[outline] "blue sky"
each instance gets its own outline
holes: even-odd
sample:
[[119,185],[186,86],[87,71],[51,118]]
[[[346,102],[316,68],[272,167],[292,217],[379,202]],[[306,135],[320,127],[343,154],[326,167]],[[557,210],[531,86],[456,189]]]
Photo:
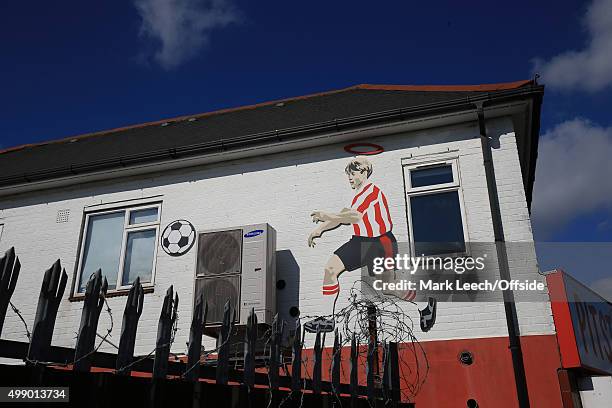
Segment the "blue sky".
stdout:
[[[543,2],[409,2],[313,1],[300,3],[283,1],[253,2],[234,0],[153,0],[25,2],[3,2],[0,8],[0,145],[6,147],[180,115],[339,88],[359,83],[408,84],[466,84],[510,81],[532,77],[536,70],[542,74],[541,82],[547,85],[542,118],[542,143],[533,207],[534,230],[537,240],[573,242],[612,242],[612,166],[607,154],[612,154],[612,0],[571,1]],[[595,277],[583,271],[589,281],[612,276],[612,269],[602,262]]]

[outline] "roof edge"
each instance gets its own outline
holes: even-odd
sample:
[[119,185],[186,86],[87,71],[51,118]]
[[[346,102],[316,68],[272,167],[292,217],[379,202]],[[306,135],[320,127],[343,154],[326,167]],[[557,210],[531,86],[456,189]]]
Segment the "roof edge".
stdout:
[[373,84],[360,84],[340,89],[325,91],[299,96],[273,100],[242,106],[229,108],[225,108],[213,111],[180,116],[114,128],[88,133],[80,134],[52,140],[26,144],[0,149],[0,155],[29,148],[59,143],[64,143],[127,130],[159,125],[166,123],[178,122],[188,120],[193,118],[197,119],[209,116],[244,110],[254,109],[275,104],[300,100],[343,92],[356,89],[371,90],[414,91],[437,92],[446,91],[451,92],[455,91],[476,92],[488,92],[515,89],[529,84],[533,84],[534,80],[523,80],[514,82],[474,85],[395,85]]
[[437,92],[446,91],[455,92],[459,91],[470,92],[486,92],[506,90],[519,88],[523,86],[533,84],[534,80],[521,80],[517,81],[504,83],[483,84],[471,85],[387,85],[365,84],[357,85],[356,88],[361,89],[384,90],[411,91],[420,91]]
[[474,95],[448,101],[408,108],[398,108],[386,111],[319,123],[312,125],[268,131],[263,133],[254,134],[213,143],[202,143],[186,146],[179,149],[164,149],[144,154],[121,157],[110,160],[102,160],[86,163],[76,166],[70,165],[42,171],[5,177],[0,177],[0,187],[4,188],[67,176],[79,175],[83,174],[146,163],[151,163],[165,159],[176,159],[180,157],[189,157],[241,147],[245,147],[279,141],[280,139],[289,140],[326,131],[336,131],[397,120],[402,121],[422,116],[474,109],[478,102],[486,102],[487,106],[494,104],[518,99],[538,97],[544,90],[544,86],[531,86],[510,90]]

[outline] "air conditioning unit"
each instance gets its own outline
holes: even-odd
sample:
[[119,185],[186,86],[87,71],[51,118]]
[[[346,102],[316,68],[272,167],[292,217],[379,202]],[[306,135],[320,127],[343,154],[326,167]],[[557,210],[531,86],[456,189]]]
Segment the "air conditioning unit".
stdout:
[[236,325],[246,325],[251,308],[254,308],[259,324],[271,324],[276,311],[276,232],[269,224],[256,224],[237,227],[197,232],[197,261],[195,275],[195,294],[204,292],[204,298],[208,303],[207,328],[219,327],[222,321],[225,303],[229,300],[236,313]]

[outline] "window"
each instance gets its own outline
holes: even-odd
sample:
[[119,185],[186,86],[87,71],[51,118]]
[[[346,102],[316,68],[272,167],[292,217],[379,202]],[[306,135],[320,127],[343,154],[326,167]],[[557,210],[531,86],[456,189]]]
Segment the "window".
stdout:
[[99,269],[108,280],[108,290],[116,290],[128,288],[138,276],[143,284],[152,284],[154,280],[155,262],[159,229],[160,204],[150,204],[145,206],[117,209],[86,213],[77,280],[78,284],[75,289],[76,294],[84,292],[89,277]]
[[457,255],[466,253],[466,238],[463,215],[463,208],[456,160],[438,162],[418,165],[404,166],[404,173],[406,186],[409,228],[415,256],[430,255]]

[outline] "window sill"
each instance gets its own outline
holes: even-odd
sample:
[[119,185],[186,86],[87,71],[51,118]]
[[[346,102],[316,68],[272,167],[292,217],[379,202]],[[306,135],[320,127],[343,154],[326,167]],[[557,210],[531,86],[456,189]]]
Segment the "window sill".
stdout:
[[[106,298],[118,297],[123,296],[127,296],[129,293],[129,288],[124,289],[108,291],[106,295]],[[72,295],[67,299],[71,302],[75,302],[84,301],[85,297],[84,293],[80,293],[75,295]],[[143,286],[143,294],[154,293],[154,286]]]
[[443,258],[441,259],[448,258],[466,258],[471,256],[469,250],[465,250],[467,251],[459,252],[451,252],[435,254],[431,254],[419,256],[417,258],[423,257],[426,258]]

